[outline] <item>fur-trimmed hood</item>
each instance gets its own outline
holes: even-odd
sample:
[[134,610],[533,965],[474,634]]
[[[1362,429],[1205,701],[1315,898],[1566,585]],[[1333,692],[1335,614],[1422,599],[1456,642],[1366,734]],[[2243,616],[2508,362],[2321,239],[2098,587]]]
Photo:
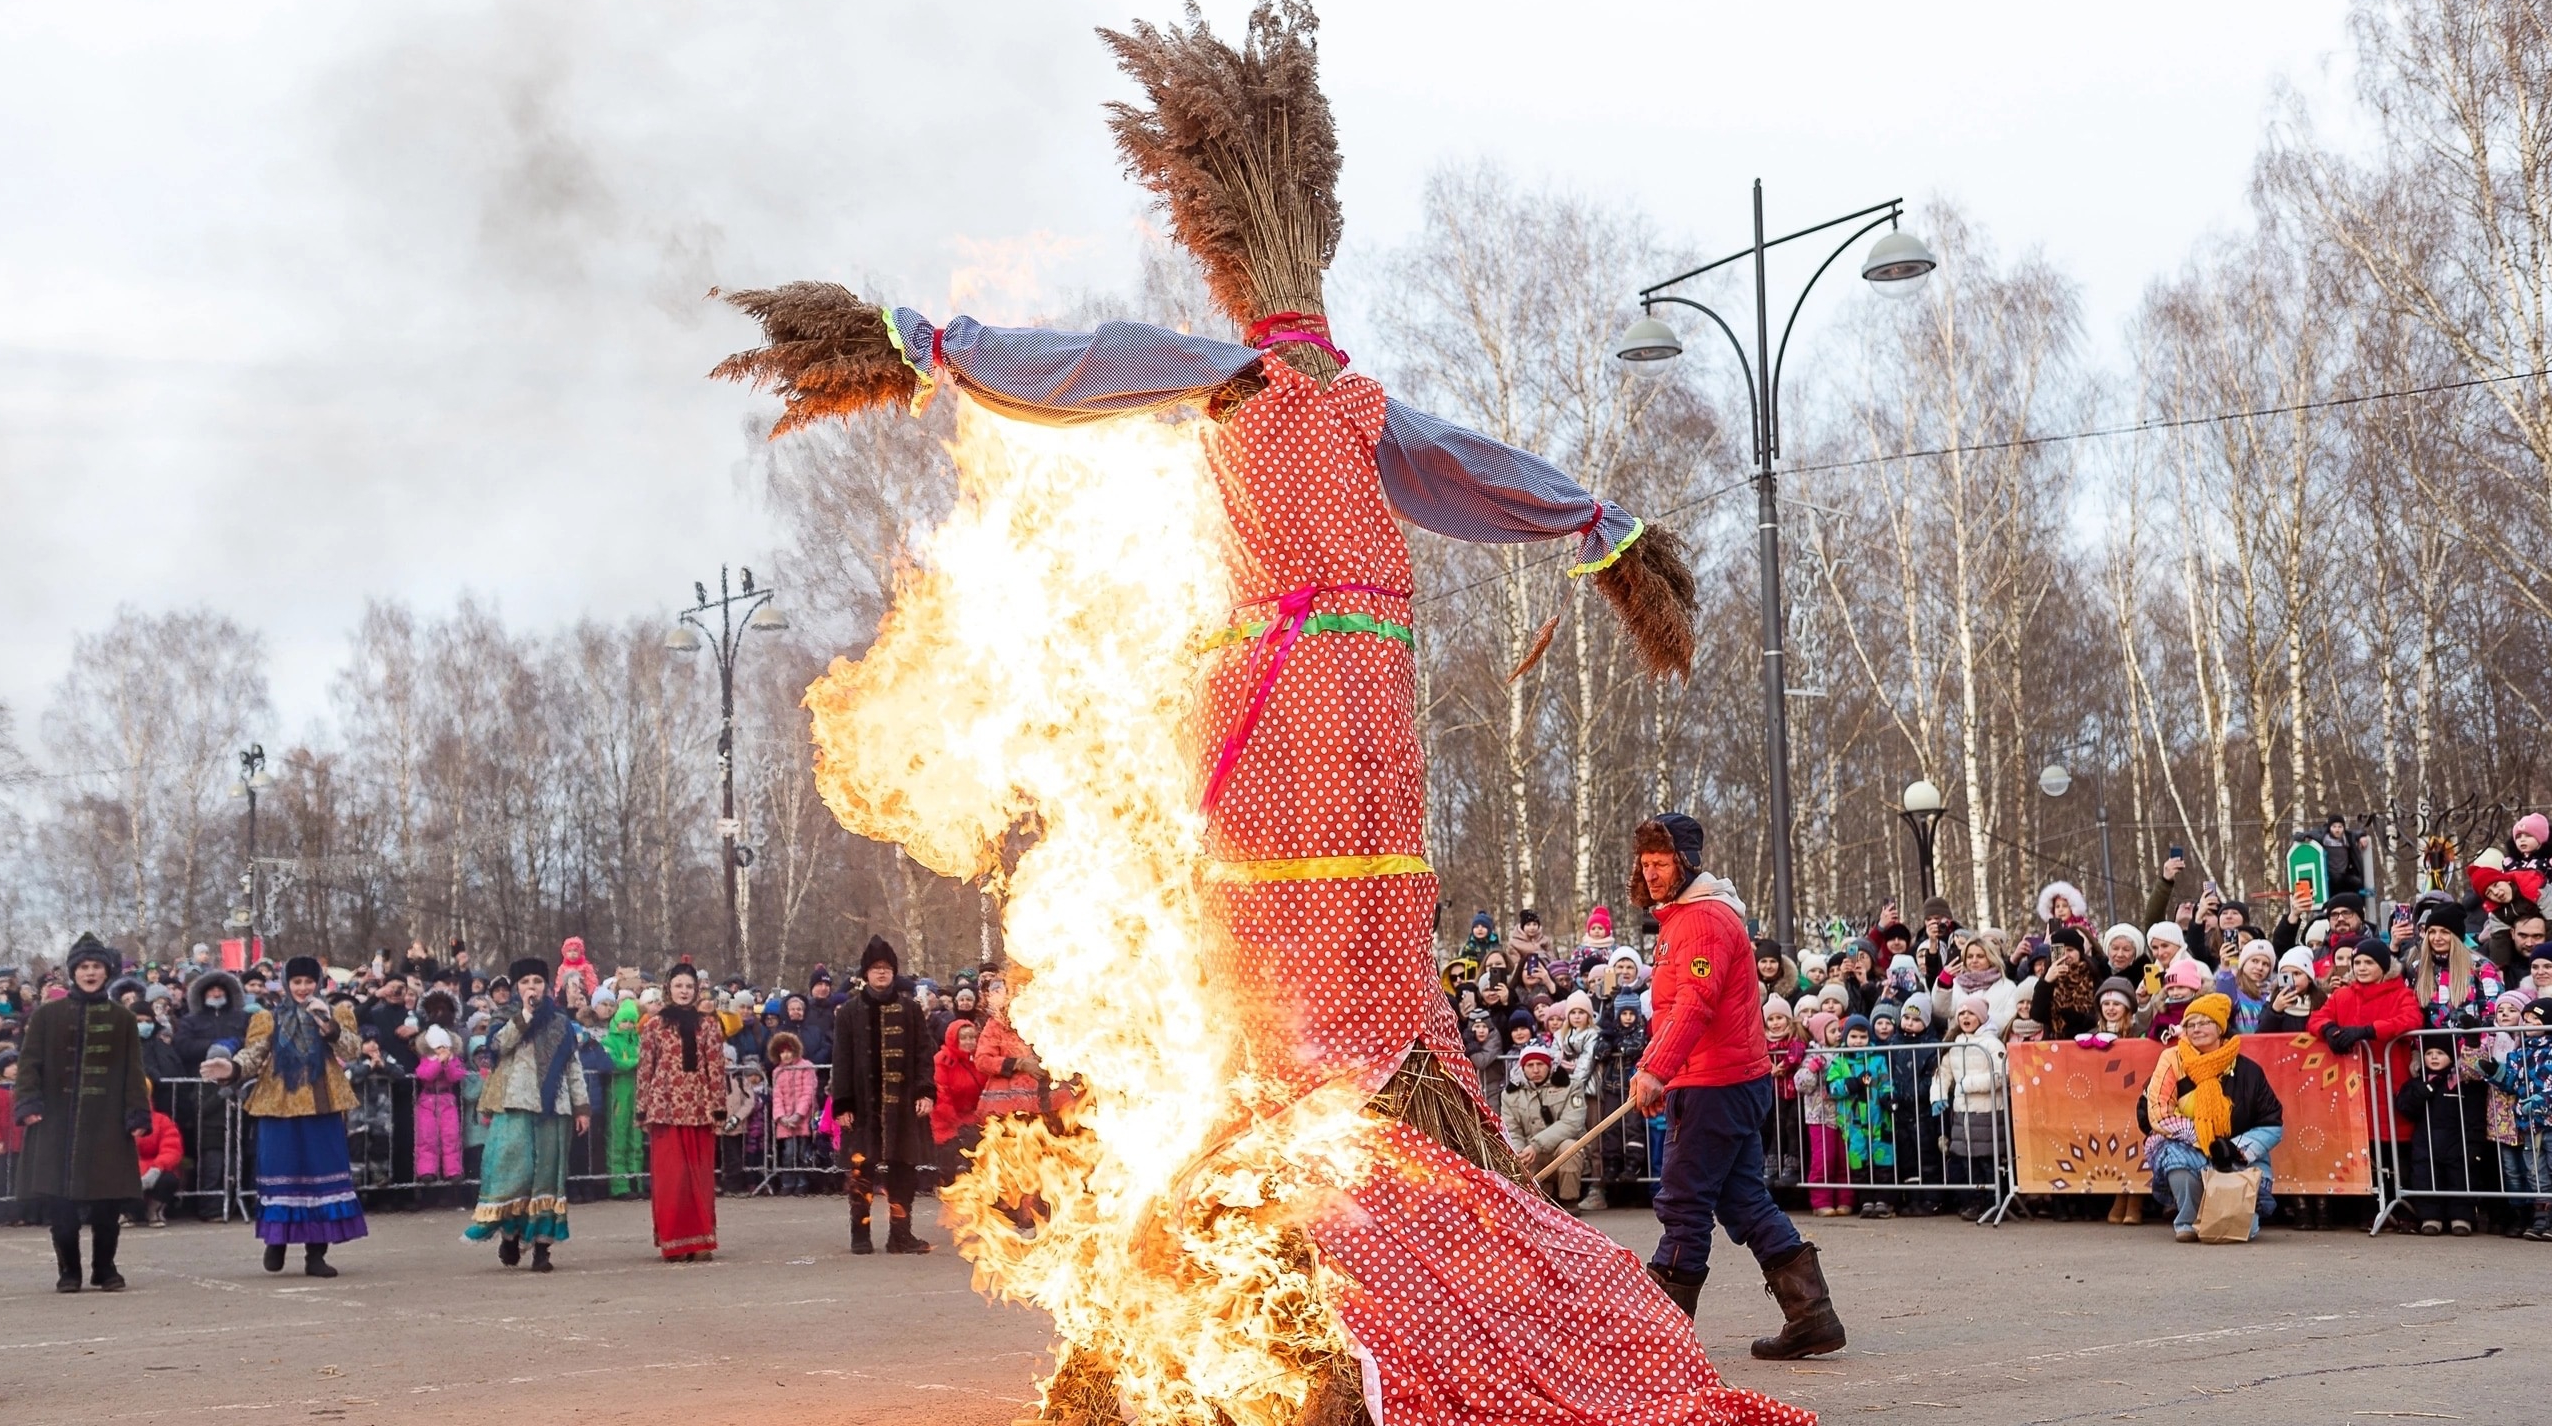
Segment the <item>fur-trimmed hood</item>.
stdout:
[[186,987],[186,1005],[189,1012],[199,1016],[207,1013],[206,997],[211,990],[220,989],[227,993],[226,1011],[243,1011],[246,1003],[244,988],[239,978],[227,970],[215,969],[203,972],[192,979]]

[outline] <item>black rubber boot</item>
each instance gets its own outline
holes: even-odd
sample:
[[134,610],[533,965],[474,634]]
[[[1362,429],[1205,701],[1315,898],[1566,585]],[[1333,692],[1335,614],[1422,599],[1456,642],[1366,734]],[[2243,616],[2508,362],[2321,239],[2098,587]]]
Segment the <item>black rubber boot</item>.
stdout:
[[335,1278],[339,1272],[326,1261],[327,1245],[320,1243],[305,1244],[305,1275],[315,1278]]
[[505,1236],[500,1239],[498,1254],[501,1265],[509,1267],[517,1266],[522,1260],[522,1245],[519,1237]]
[[531,1271],[538,1273],[548,1273],[554,1271],[550,1256],[551,1244],[544,1242],[537,1242],[533,1245]]
[[279,1243],[265,1245],[262,1260],[263,1269],[270,1273],[281,1273],[286,1265],[287,1253],[286,1245]]
[[76,1227],[67,1236],[57,1230],[52,1234],[58,1269],[57,1292],[74,1293],[81,1291],[83,1286],[81,1253]]
[[1693,1316],[1697,1309],[1698,1294],[1707,1277],[1707,1268],[1692,1270],[1668,1268],[1651,1262],[1647,1267],[1648,1274],[1670,1301],[1687,1317]]
[[1763,1264],[1767,1291],[1779,1304],[1786,1320],[1780,1334],[1754,1341],[1751,1350],[1757,1359],[1787,1360],[1833,1352],[1846,1346],[1846,1333],[1832,1306],[1813,1242],[1804,1244]]
[[933,1244],[911,1233],[908,1218],[895,1217],[890,1219],[890,1230],[886,1247],[887,1252],[893,1254],[926,1254],[932,1251]]
[[863,1197],[853,1200],[851,1223],[851,1252],[855,1255],[871,1255],[875,1250],[871,1235],[871,1221],[868,1209],[870,1201]]

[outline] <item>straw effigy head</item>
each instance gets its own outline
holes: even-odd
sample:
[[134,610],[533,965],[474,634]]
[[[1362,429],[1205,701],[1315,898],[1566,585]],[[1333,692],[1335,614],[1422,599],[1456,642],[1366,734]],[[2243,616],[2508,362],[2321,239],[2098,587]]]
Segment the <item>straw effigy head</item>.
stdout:
[[[1317,82],[1316,18],[1307,0],[1259,0],[1237,48],[1212,33],[1193,0],[1188,0],[1184,23],[1160,27],[1139,20],[1123,31],[1099,31],[1122,67],[1143,89],[1146,104],[1110,103],[1109,123],[1129,173],[1154,193],[1177,241],[1200,262],[1212,296],[1238,327],[1281,312],[1323,314],[1322,275],[1335,255],[1343,222],[1335,190],[1341,162],[1330,107]],[[1337,364],[1317,346],[1285,346],[1284,359],[1318,377],[1335,373]]]

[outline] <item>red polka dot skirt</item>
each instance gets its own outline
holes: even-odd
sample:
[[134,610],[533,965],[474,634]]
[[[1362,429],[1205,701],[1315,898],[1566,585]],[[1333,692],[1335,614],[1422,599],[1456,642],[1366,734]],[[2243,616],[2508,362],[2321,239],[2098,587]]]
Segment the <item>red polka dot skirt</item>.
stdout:
[[[1216,476],[1234,533],[1235,631],[1209,663],[1199,781],[1229,762],[1213,804],[1208,849],[1216,864],[1211,977],[1240,1022],[1257,1072],[1302,1092],[1346,1077],[1378,1090],[1414,1045],[1434,1054],[1492,1122],[1435,975],[1430,937],[1438,886],[1423,858],[1423,763],[1416,731],[1408,551],[1374,472],[1385,398],[1378,383],[1348,375],[1325,389],[1281,361],[1265,362],[1269,386],[1236,411],[1213,446]],[[1628,1251],[1555,1207],[1398,1124],[1385,1136],[1386,1165],[1311,1224],[1341,1319],[1370,1363],[1367,1390],[1385,1426],[1514,1426],[1518,1423],[1757,1423],[1808,1426],[1814,1415],[1723,1383],[1679,1314]],[[1271,683],[1267,666],[1289,615],[1302,620]]]

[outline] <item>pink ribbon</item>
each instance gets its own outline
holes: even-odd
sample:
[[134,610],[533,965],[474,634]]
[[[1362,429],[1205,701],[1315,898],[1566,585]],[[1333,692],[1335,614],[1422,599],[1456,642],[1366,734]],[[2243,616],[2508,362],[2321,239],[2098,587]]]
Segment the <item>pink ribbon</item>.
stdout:
[[1309,585],[1281,594],[1243,602],[1237,609],[1276,602],[1276,615],[1252,646],[1249,667],[1259,670],[1251,699],[1239,721],[1224,739],[1201,799],[1200,810],[1210,814],[1232,774],[1266,707],[1279,674],[1311,611],[1315,597],[1322,592],[1356,592],[1405,599],[1408,593],[1358,583],[1327,586]]

